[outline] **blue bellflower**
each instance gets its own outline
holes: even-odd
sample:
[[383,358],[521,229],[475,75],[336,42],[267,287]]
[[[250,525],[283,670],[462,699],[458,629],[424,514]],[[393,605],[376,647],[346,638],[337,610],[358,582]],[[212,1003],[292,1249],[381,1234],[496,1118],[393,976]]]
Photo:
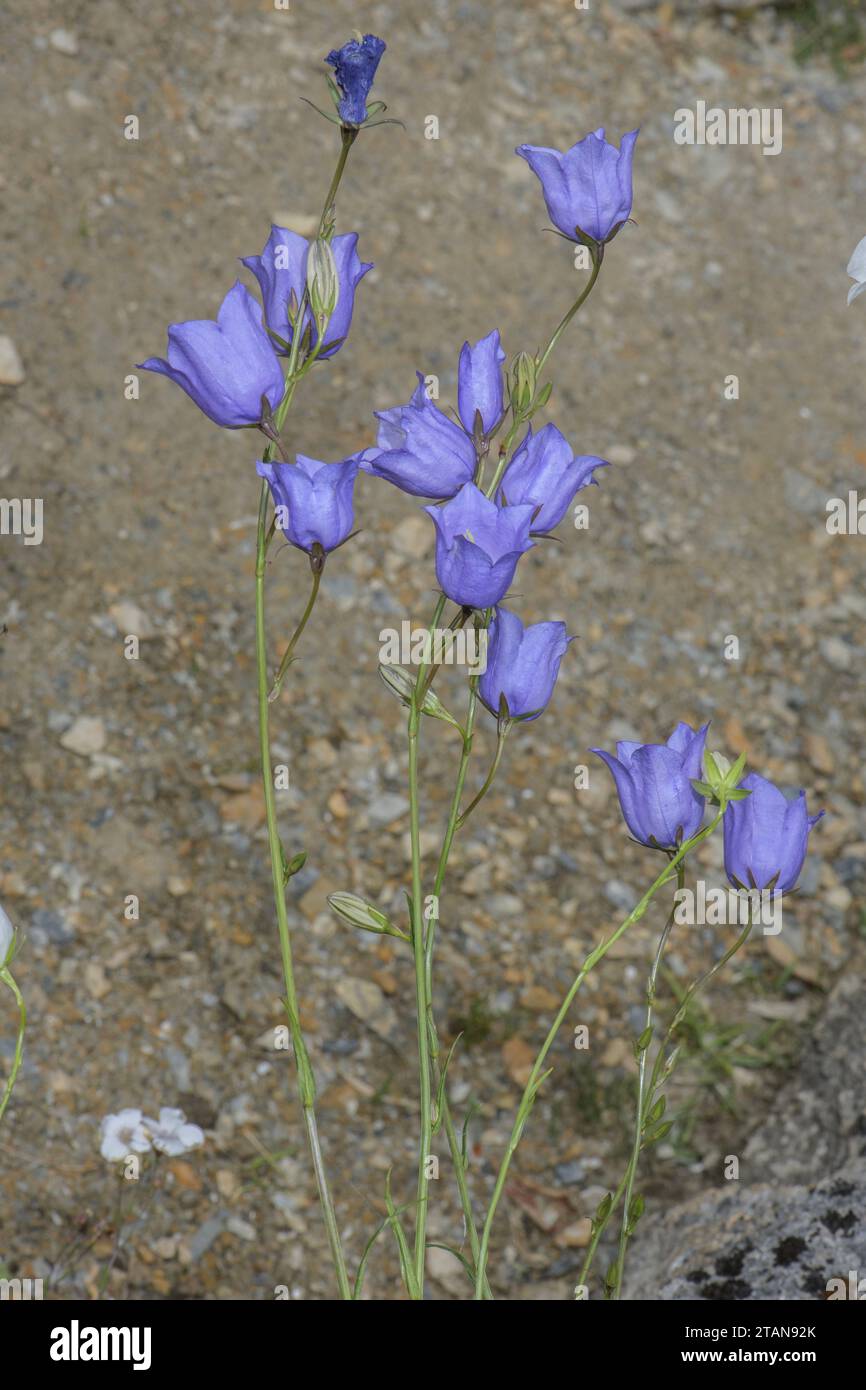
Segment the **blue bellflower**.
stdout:
[[503,597],[512,581],[520,556],[533,546],[529,531],[533,508],[529,506],[499,507],[471,482],[467,482],[451,500],[442,506],[424,507],[436,526],[436,572],[438,581],[446,596],[456,603],[471,608],[493,607]]
[[808,815],[804,790],[790,800],[771,782],[755,773],[749,773],[738,785],[752,793],[745,798],[728,804],[723,820],[725,869],[731,883],[738,888],[763,890],[769,888],[778,893],[786,893],[795,887],[805,859],[810,831],[824,814]]
[[345,125],[361,125],[367,117],[366,101],[374,81],[377,68],[386,47],[385,41],[369,33],[359,41],[355,39],[349,41],[338,50],[332,50],[324,61],[335,69],[335,80],[343,97],[338,106],[341,119]]
[[523,144],[514,151],[527,161],[539,179],[549,215],[555,227],[571,240],[580,239],[581,233],[600,243],[608,242],[630,215],[632,207],[632,163],[634,146],[639,132],[635,130],[623,136],[620,149],[605,140],[605,130],[603,126],[564,152]]
[[549,703],[559,671],[561,660],[569,644],[565,623],[558,621],[539,622],[525,627],[517,615],[502,607],[497,607],[489,625],[486,669],[479,679],[478,692],[481,700],[494,715],[499,716],[504,698],[508,717],[529,720],[536,719]]
[[379,423],[377,446],[366,450],[362,468],[371,474],[385,479],[411,495],[440,499],[452,498],[463,485],[473,479],[476,465],[475,449],[471,440],[459,426],[435,406],[426,393],[423,374],[418,372],[418,385],[408,405],[376,412]]
[[533,530],[544,532],[552,530],[563,518],[576,492],[596,480],[592,476],[596,468],[608,466],[604,460],[595,456],[575,456],[570,445],[555,425],[548,423],[535,435],[530,427],[509,464],[497,495],[511,504],[530,503],[540,509],[533,522]]
[[355,455],[338,463],[327,463],[298,454],[295,464],[257,461],[257,473],[268,481],[275,508],[284,508],[285,515],[278,518],[285,537],[293,546],[310,553],[317,544],[327,554],[345,541],[352,531],[354,519],[353,492],[361,456]]
[[170,325],[168,332],[168,359],[152,357],[139,364],[139,368],[165,375],[181,387],[204,413],[218,425],[229,428],[258,425],[263,417],[262,396],[272,412],[282,399],[284,386],[282,369],[270,339],[263,325],[261,308],[245,286],[238,280],[223,300],[216,321],[202,320]]
[[701,779],[704,748],[708,724],[696,731],[681,721],[665,744],[644,744],[628,741],[617,742],[616,757],[599,748],[590,750],[603,759],[613,776],[624,818],[634,838],[642,843],[675,850],[682,840],[690,838],[700,827],[704,810],[704,800],[692,787],[692,779]]
[[480,415],[482,434],[489,434],[501,421],[504,411],[504,392],[502,366],[506,356],[501,347],[499,331],[494,330],[471,347],[466,341],[461,350],[458,369],[458,410],[461,421],[469,436],[474,434],[476,413]]

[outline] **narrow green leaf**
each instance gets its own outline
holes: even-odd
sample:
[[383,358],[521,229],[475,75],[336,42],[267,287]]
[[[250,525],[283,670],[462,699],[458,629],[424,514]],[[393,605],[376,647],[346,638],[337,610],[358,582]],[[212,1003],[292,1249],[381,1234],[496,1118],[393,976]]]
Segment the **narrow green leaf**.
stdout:
[[653,1133],[647,1136],[643,1144],[648,1145],[656,1143],[663,1139],[669,1133],[673,1126],[673,1121],[666,1121]]
[[448,1069],[457,1044],[462,1036],[461,1032],[454,1039],[448,1051],[438,1084],[435,1105],[435,1114],[432,1129],[434,1135],[438,1133],[442,1124],[444,1107],[443,1102]]
[[468,1276],[470,1281],[474,1287],[475,1279],[475,1271],[473,1266],[470,1262],[463,1254],[453,1247],[444,1243],[433,1241],[428,1241],[425,1248],[437,1248],[445,1250],[453,1256],[463,1267]]

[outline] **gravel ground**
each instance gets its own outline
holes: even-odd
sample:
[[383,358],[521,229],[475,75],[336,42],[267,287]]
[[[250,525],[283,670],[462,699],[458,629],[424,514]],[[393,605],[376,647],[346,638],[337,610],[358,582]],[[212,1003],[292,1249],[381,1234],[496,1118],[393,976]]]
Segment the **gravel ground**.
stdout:
[[[350,341],[298,396],[290,442],[312,456],[336,460],[374,440],[373,411],[407,400],[417,367],[440,376],[443,405],[455,400],[458,347],[498,326],[509,353],[538,346],[571,300],[577,277],[568,247],[548,234],[535,179],[513,149],[522,141],[565,147],[603,122],[614,137],[638,125],[634,218],[607,253],[602,279],[556,358],[550,417],[582,451],[612,460],[590,499],[590,527],[533,550],[521,566],[519,608],[525,619],[564,618],[577,634],[548,714],[513,737],[503,778],[454,848],[438,952],[439,1014],[445,1043],[464,1029],[449,1075],[457,1114],[474,1104],[471,1183],[479,1205],[489,1193],[530,1058],[586,950],[622,917],[658,869],[627,837],[604,769],[577,793],[573,769],[616,738],[664,739],[678,719],[713,722],[710,742],[827,809],[782,936],[758,940],[709,993],[674,1094],[681,1121],[647,1165],[641,1187],[654,1211],[719,1179],[721,1155],[738,1152],[808,1036],[834,977],[863,965],[864,829],[863,538],[826,534],[825,502],[865,483],[860,427],[866,345],[862,303],[846,309],[846,260],[866,229],[866,78],[793,63],[790,32],[765,11],[748,27],[646,7],[434,0],[366,4],[164,3],[12,1],[2,13],[5,255],[0,330],[17,348],[0,388],[2,493],[44,498],[44,543],[2,537],[0,899],[25,937],[16,972],[31,1014],[24,1067],[0,1133],[0,1265],[52,1281],[53,1297],[95,1295],[102,1268],[115,1298],[234,1298],[330,1298],[332,1289],[288,1057],[272,1049],[282,990],[257,771],[252,577],[257,491],[250,435],[216,430],[169,383],[142,373],[139,400],[124,399],[131,365],[163,349],[167,322],[210,315],[273,219],[309,232],[331,175],[335,131],[298,99],[322,100],[321,57],[359,26],[388,40],[376,90],[405,124],[364,133],[351,156],[338,214],[377,269],[362,283]],[[398,910],[408,878],[404,719],[376,675],[379,630],[432,609],[432,528],[410,499],[367,477],[358,484],[359,537],[329,562],[312,629],[273,716],[274,754],[292,769],[279,801],[283,841],[310,854],[289,895],[305,1024],[319,1084],[321,1131],[352,1260],[381,1217],[387,1169],[399,1201],[411,1198],[417,1113],[411,964],[398,944],[350,933],[327,913],[326,893],[345,888]],[[630,1045],[661,908],[626,937],[589,983],[573,1021],[591,1026],[590,1055],[560,1037],[494,1232],[493,1284],[506,1298],[568,1299],[595,1203],[622,1171],[634,1079]],[[98,1153],[101,1116],[124,1105],[177,1105],[207,1132],[202,1149],[161,1163],[133,1195],[117,1246],[115,1177]],[[783,109],[784,149],[677,146],[673,112],[696,102]],[[425,851],[441,831],[458,758],[452,733],[424,729]],[[283,548],[268,573],[274,660],[306,598],[304,558]],[[695,928],[672,942],[671,977],[685,982],[713,958],[714,934]],[[444,1147],[429,1220],[434,1239],[462,1239]],[[368,1297],[401,1296],[395,1252],[381,1241],[369,1272]],[[431,1251],[431,1296],[460,1297],[468,1287],[455,1260]],[[487,716],[480,723],[476,784],[495,743]],[[0,1054],[11,1059],[14,1021],[5,1005]],[[141,634],[140,660],[124,660],[123,636]],[[709,875],[720,870],[720,845],[701,853]],[[140,117],[140,140],[123,139],[127,115]],[[128,894],[140,898],[139,921],[124,918]],[[423,138],[428,115],[439,116],[440,139]]]

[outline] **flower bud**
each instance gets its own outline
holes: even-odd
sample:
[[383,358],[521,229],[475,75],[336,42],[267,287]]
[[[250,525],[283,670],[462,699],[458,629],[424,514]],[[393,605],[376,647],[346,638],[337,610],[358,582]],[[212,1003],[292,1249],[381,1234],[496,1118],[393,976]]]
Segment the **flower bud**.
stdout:
[[512,365],[511,396],[512,408],[516,416],[521,417],[527,412],[535,396],[537,376],[537,366],[535,358],[523,350],[516,356]]
[[320,238],[311,244],[307,264],[306,278],[311,307],[317,322],[325,323],[331,318],[337,303],[339,283],[335,259],[330,243]]
[[386,915],[358,896],[347,892],[338,892],[328,895],[328,903],[336,915],[350,925],[378,934],[393,935],[405,940],[409,938],[392,923]]

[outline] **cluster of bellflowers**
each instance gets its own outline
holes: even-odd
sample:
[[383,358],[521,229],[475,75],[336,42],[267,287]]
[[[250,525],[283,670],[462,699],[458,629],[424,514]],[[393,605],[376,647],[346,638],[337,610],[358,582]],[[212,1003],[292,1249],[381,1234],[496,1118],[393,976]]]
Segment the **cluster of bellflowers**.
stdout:
[[[376,413],[375,441],[334,462],[286,449],[282,430],[296,390],[312,367],[332,361],[350,336],[370,264],[360,258],[357,234],[336,231],[336,195],[349,153],[360,133],[387,123],[385,103],[368,99],[386,44],[374,35],[359,36],[327,55],[333,111],[320,111],[339,130],[340,152],[315,238],[307,239],[287,227],[273,226],[260,254],[241,257],[259,295],[238,279],[213,320],[187,321],[169,327],[167,355],[140,364],[179,385],[207,417],[222,428],[257,430],[265,446],[250,450],[249,469],[262,479],[257,537],[256,626],[259,726],[270,860],[285,985],[285,1001],[313,1167],[340,1295],[357,1299],[375,1238],[386,1229],[395,1238],[408,1297],[424,1298],[431,1150],[436,1133],[447,1140],[463,1211],[464,1243],[453,1252],[469,1275],[475,1299],[492,1298],[488,1269],[491,1231],[511,1162],[546,1070],[545,1060],[582,982],[667,883],[682,883],[687,855],[723,823],[727,874],[733,887],[788,893],[796,886],[816,817],[808,815],[803,792],[792,800],[771,783],[705,748],[707,729],[680,723],[665,743],[620,742],[614,754],[595,749],[613,775],[626,825],[634,840],[664,855],[663,868],[628,917],[590,953],[572,984],[531,1070],[483,1217],[470,1190],[466,1150],[453,1116],[435,1021],[434,960],[439,904],[452,842],[491,786],[500,766],[505,737],[514,726],[539,719],[551,701],[562,661],[574,640],[561,620],[525,623],[507,600],[523,556],[560,525],[581,490],[598,483],[605,459],[578,451],[556,424],[535,419],[550,400],[549,360],[599,277],[606,251],[631,219],[636,129],[613,144],[600,126],[563,151],[524,143],[516,151],[537,177],[554,233],[585,252],[586,281],[543,348],[507,356],[498,328],[456,350],[457,409],[450,414],[429,397],[422,372],[407,402]],[[328,902],[344,924],[400,939],[411,948],[415,969],[420,1115],[416,1198],[397,1204],[386,1186],[387,1219],[368,1245],[354,1281],[350,1279],[317,1127],[315,1080],[301,1025],[285,897],[286,885],[307,857],[283,846],[277,824],[270,764],[269,714],[313,608],[326,561],[356,534],[355,489],[361,473],[416,499],[434,527],[438,600],[429,630],[436,631],[451,601],[450,631],[469,625],[488,634],[486,670],[468,675],[468,709],[462,721],[445,710],[433,688],[439,667],[429,660],[415,671],[383,667],[384,681],[408,709],[411,890],[405,927],[356,894],[334,893]],[[634,1151],[623,1181],[597,1212],[582,1281],[610,1220],[621,1209],[620,1249],[604,1280],[605,1295],[619,1297],[626,1245],[643,1206],[633,1184],[641,1151],[665,1132],[663,1085],[673,1066],[670,1029],[649,1068],[655,974],[648,983],[649,1019],[641,1039]],[[454,795],[433,882],[428,884],[420,850],[419,739],[426,714],[456,727],[462,747]],[[277,532],[309,558],[311,595],[274,674],[268,671],[264,597],[269,545]],[[475,797],[464,804],[478,704],[491,713],[497,732],[497,754]],[[140,1144],[152,1130],[136,1111],[104,1135],[112,1157],[128,1132]],[[656,972],[673,922],[669,918],[652,968]],[[695,986],[705,981],[742,944],[743,936]]]

